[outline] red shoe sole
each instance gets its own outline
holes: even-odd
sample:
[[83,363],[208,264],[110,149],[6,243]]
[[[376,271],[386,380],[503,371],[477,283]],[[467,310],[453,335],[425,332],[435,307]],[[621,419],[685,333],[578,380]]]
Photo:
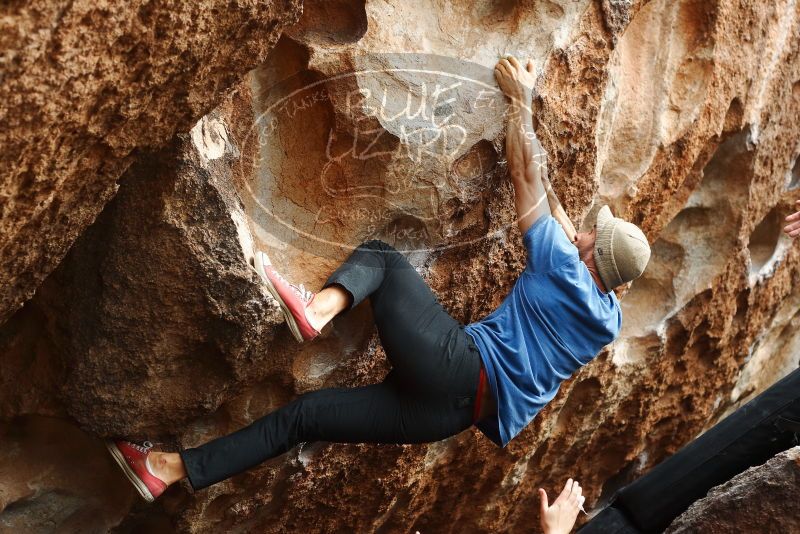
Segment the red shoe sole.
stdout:
[[255,255],[255,267],[258,274],[273,297],[279,304],[282,309],[287,324],[291,332],[297,341],[301,343],[305,341],[301,333],[298,325],[291,312],[281,297],[277,289],[266,275],[265,265],[262,260],[263,253],[261,251]]
[[147,487],[130,467],[124,457],[124,456],[113,441],[107,440],[105,444],[111,455],[143,499],[151,504],[155,499]]

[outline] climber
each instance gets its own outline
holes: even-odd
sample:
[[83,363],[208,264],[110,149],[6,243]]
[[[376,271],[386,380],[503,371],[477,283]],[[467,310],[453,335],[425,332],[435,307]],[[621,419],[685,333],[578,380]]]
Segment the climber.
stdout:
[[379,337],[393,368],[382,383],[353,388],[333,388],[307,393],[238,431],[205,444],[176,453],[152,451],[150,444],[140,445],[121,440],[107,443],[112,455],[144,498],[152,501],[169,485],[186,478],[197,491],[282,454],[302,442],[375,443],[406,444],[434,442],[455,435],[474,425],[499,446],[506,446],[556,394],[561,382],[591,359],[620,332],[621,312],[613,290],[641,275],[651,251],[643,233],[634,225],[613,216],[607,206],[597,211],[591,232],[576,232],[547,181],[544,152],[535,137],[530,107],[534,64],[523,67],[514,57],[501,60],[494,69],[498,84],[510,101],[506,149],[514,190],[519,229],[527,252],[526,267],[499,308],[478,322],[463,326],[446,312],[426,283],[400,252],[380,241],[363,242],[315,294],[286,281],[263,252],[256,253],[253,264],[266,287],[281,306],[292,334],[300,341],[313,340],[330,320],[369,298]]
[[784,231],[789,237],[794,238],[800,235],[800,200],[795,200],[795,207],[799,210],[794,213],[786,217],[785,221],[791,223],[784,227]]

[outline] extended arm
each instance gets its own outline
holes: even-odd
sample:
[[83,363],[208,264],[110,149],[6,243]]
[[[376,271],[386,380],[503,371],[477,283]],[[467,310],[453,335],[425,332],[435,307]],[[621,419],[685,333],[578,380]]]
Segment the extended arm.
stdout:
[[[548,202],[552,216],[557,220],[570,241],[574,243],[577,238],[577,231],[560,202],[553,188],[549,178],[547,155],[537,138],[533,138],[533,154],[534,162],[539,166],[541,179],[545,188]],[[533,126],[537,126],[537,122],[531,113]]]
[[515,192],[515,203],[520,231],[524,234],[537,219],[551,212],[542,176],[546,171],[546,157],[534,133],[530,107],[533,82],[533,63],[529,60],[524,69],[515,58],[511,57],[499,61],[494,70],[499,86],[510,99],[509,114],[506,139],[506,155]]
[[577,238],[577,231],[562,206],[547,176],[546,167],[542,177],[542,178],[547,194],[548,201],[553,217],[559,222],[570,241],[574,243]]

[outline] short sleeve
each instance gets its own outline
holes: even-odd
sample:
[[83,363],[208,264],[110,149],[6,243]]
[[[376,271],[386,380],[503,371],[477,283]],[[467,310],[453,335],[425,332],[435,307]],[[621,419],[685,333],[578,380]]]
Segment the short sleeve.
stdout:
[[525,233],[523,237],[523,242],[528,254],[526,270],[536,273],[542,273],[551,271],[573,261],[580,260],[577,248],[570,242],[561,226],[551,215],[539,217]]

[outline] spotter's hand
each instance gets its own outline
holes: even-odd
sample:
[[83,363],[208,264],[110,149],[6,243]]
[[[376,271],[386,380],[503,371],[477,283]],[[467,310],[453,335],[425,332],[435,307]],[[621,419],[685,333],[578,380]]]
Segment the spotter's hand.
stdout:
[[540,521],[544,534],[568,534],[572,529],[585,499],[582,495],[582,490],[578,482],[568,479],[561,493],[552,505],[548,505],[548,498],[544,489],[539,489],[540,503]]
[[535,68],[532,60],[528,59],[525,68],[514,56],[507,56],[499,60],[494,70],[495,77],[499,86],[505,95],[517,103],[520,103],[526,107],[530,106],[531,95],[535,80]]

